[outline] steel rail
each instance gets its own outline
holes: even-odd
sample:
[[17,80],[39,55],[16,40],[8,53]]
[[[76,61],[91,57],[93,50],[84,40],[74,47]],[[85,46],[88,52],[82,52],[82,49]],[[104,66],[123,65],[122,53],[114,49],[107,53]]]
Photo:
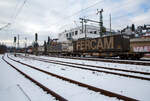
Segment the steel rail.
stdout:
[[150,75],[150,73],[146,72],[135,71],[131,70],[119,69],[115,68],[111,68],[99,66],[89,65],[77,63],[67,62],[55,60],[46,59],[42,58],[40,58],[30,57],[36,59],[36,60],[45,61],[51,61],[63,63],[71,64],[85,66],[89,67],[100,68],[110,70],[123,71],[124,72],[137,73],[146,75]]
[[96,92],[100,92],[102,94],[106,96],[113,97],[117,97],[119,99],[127,101],[139,101],[137,100],[133,98],[132,98],[122,95],[109,91],[99,88],[86,84],[73,80],[62,76],[60,76],[56,74],[49,72],[46,71],[35,67],[30,65],[16,60],[9,57],[8,58],[16,62],[29,67],[31,68],[42,72],[55,77],[63,80],[68,81],[72,83],[76,84],[80,86],[85,87]]
[[2,58],[5,62],[16,70],[27,78],[33,82],[38,86],[48,93],[55,97],[57,99],[55,100],[64,101],[69,101],[67,100],[61,96],[56,93],[45,86],[43,85],[39,82],[32,78],[31,77],[20,70],[18,69],[14,66],[4,59],[4,55]]
[[[41,61],[55,64],[62,65],[75,68],[86,70],[94,71],[99,72],[103,72],[108,74],[119,75],[120,76],[133,78],[137,79],[146,80],[150,81],[150,78],[145,77],[137,76],[126,74],[118,73],[109,71],[101,70],[100,70],[89,68],[78,66],[71,65],[57,62],[51,61],[38,60]],[[27,58],[34,59],[30,57],[29,57],[25,57]]]
[[[146,66],[150,66],[150,63],[143,62],[129,61],[124,61],[120,60],[122,61],[118,60],[108,60],[100,58],[101,59],[93,58],[87,58],[75,57],[71,57],[59,56],[58,58],[72,59],[83,60],[95,61],[108,62],[117,63],[124,64],[128,64],[139,65]],[[58,57],[56,56],[50,56],[53,57]]]

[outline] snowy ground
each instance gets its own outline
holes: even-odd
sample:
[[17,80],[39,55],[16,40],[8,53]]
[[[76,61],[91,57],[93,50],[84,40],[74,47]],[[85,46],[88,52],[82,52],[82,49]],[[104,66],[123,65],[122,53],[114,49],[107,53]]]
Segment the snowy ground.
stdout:
[[30,101],[30,99],[28,99],[28,97],[21,91],[17,85],[15,85],[10,87],[9,87],[3,90],[0,90],[0,99],[3,101],[11,101],[9,100],[14,101]]
[[30,101],[20,90],[17,86],[19,84],[29,97],[31,100],[32,101],[55,101],[55,98],[45,92],[40,88],[30,81],[23,76],[10,66],[3,61],[1,57],[3,56],[1,54],[0,56],[0,101]]
[[[11,55],[10,57],[11,57],[22,62],[35,66],[39,68],[56,74],[59,75],[84,83],[100,88],[113,92],[133,98],[144,101],[149,101],[150,99],[150,81],[143,80],[124,77],[99,72],[95,72],[84,70],[69,67],[60,65],[42,62],[35,60],[27,59],[25,58],[15,57]],[[69,99],[69,101],[107,101],[118,100],[115,98],[111,98],[92,91],[87,89],[67,82],[47,75],[43,73],[33,70],[32,69],[17,63],[9,59],[5,56],[5,59],[21,70],[33,77],[44,85],[61,95],[65,98]],[[44,91],[28,80],[23,76],[11,67],[6,64],[1,58],[0,60],[0,65],[1,69],[0,74],[0,99],[5,98],[6,94],[6,93],[11,94],[12,91],[19,92],[19,90],[16,85],[19,84],[31,99],[31,101],[51,101],[56,100],[50,95],[45,93]],[[50,57],[39,56],[39,57],[44,58],[56,60],[65,61],[76,63],[91,64],[89,65],[105,66],[111,68],[119,68],[133,70],[148,72],[150,72],[150,67],[146,66],[131,65],[127,65],[114,63],[99,62],[80,60],[67,59]],[[18,93],[22,95],[21,99],[25,99],[25,101],[29,101],[28,100],[25,95],[23,96],[23,93]],[[17,101],[21,101],[19,100],[14,100]],[[8,89],[13,89],[11,90]]]
[[[83,66],[79,65],[81,66],[80,67],[88,68],[93,69],[105,71],[111,72],[124,74],[129,75],[137,76],[141,77],[150,78],[150,75],[146,75],[137,73],[126,72],[122,71],[111,70],[102,68],[90,67],[91,66],[87,67],[89,66]],[[72,66],[76,66],[80,66],[72,63],[70,67],[69,65],[68,67],[67,65],[67,67],[73,68],[71,67]],[[18,58],[12,57],[16,59],[16,60],[20,60],[20,58]],[[109,68],[114,68],[112,67],[106,67]],[[70,62],[73,63],[73,60]],[[66,64],[68,63],[64,63],[62,64]],[[96,64],[91,64],[93,65],[97,64],[95,63]],[[46,60],[47,61],[50,59]],[[92,62],[94,63],[93,60]],[[82,64],[84,63],[80,63]],[[42,59],[42,58],[41,57],[41,59]],[[54,60],[54,59],[53,58],[53,60]],[[24,60],[23,59],[23,61],[24,61]],[[62,61],[62,60],[61,59],[61,61]],[[39,60],[39,62],[40,62],[40,61]],[[75,62],[74,61],[74,63],[75,63]],[[86,63],[86,65],[87,65],[87,64]],[[119,70],[119,67],[118,68]],[[132,66],[132,68],[133,68],[133,67]],[[145,68],[146,70],[146,67]],[[124,69],[125,69],[125,68],[124,67]],[[132,70],[132,69],[131,68],[131,70]],[[133,71],[134,71],[134,70],[133,69]],[[142,72],[143,72],[143,71],[142,70]]]
[[[133,65],[128,64],[124,64],[114,63],[105,62],[93,61],[79,60],[74,59],[70,59],[60,58],[52,57],[38,56],[38,57],[46,59],[56,60],[70,62],[74,63],[78,63],[90,65],[100,66],[105,67],[114,68],[118,68],[128,70],[141,71],[145,72],[149,72],[150,74],[150,66],[146,66],[136,65],[131,64]],[[31,55],[34,57],[37,57],[35,56]]]
[[[120,60],[119,56],[118,58],[115,59],[115,61],[130,61],[137,62],[141,62],[150,63],[150,58],[141,58],[141,60]],[[113,57],[112,59],[110,58],[104,58],[106,59],[102,58],[104,59],[99,58],[99,60],[113,60]],[[117,59],[118,59],[119,60],[117,60]]]
[[20,68],[17,68],[31,76],[32,77],[36,80],[37,80],[41,83],[47,87],[51,89],[70,101],[97,101],[95,100],[100,101],[115,101],[119,99],[113,98],[111,98],[103,95],[99,93],[95,92],[92,91],[74,84],[72,84],[70,83],[56,78],[40,72],[36,70],[29,68],[26,66],[24,66],[13,61],[8,59],[9,58],[5,57],[8,61],[14,65],[15,66]]
[[[124,74],[136,76],[143,77],[150,78],[150,75],[146,75],[138,73],[134,73],[121,71],[111,70],[103,68],[98,68],[94,67],[86,66],[88,64],[85,65],[84,63],[80,63],[81,64],[84,64],[85,66],[78,65],[79,63],[78,64],[68,64],[71,65],[70,67],[73,68],[71,66],[78,66],[91,69],[95,69],[98,70],[111,72]],[[116,69],[120,69],[122,68],[117,67],[119,68],[116,67]],[[135,71],[136,70],[128,69],[129,70]],[[150,71],[148,70],[147,70],[146,72],[146,73],[150,73],[148,72],[147,71]],[[49,59],[45,60],[43,61],[48,61]],[[68,63],[60,63],[62,64],[66,64]],[[109,68],[114,68],[112,67],[106,67]],[[19,59],[17,58],[16,58],[17,60]],[[39,59],[42,60],[42,58]],[[73,63],[72,60],[71,63]],[[124,71],[125,69],[126,68],[123,69]],[[143,72],[142,69],[141,71]],[[94,63],[93,65],[95,65]],[[53,60],[54,60],[54,59],[53,58]],[[69,61],[69,63],[70,63],[70,62]],[[74,63],[75,63],[75,62],[74,61]],[[133,67],[133,69],[134,69],[134,68]],[[145,67],[145,69],[146,69],[146,68]]]
[[[150,81],[136,79],[125,77],[118,76],[104,73],[100,73],[96,72],[87,71],[79,69],[72,68],[65,66],[58,65],[49,63],[42,62],[35,60],[26,59],[22,58],[23,59],[16,57],[18,58],[16,58],[12,56],[11,57],[16,59],[22,62],[27,63],[34,66],[38,66],[37,67],[53,73],[64,76],[65,77],[85,83],[93,86],[107,90],[130,97],[145,101],[149,101],[150,97],[149,95],[150,93]],[[106,66],[113,68],[121,67],[125,69],[128,68],[133,68],[135,69],[139,67],[139,71],[149,70],[149,68],[148,66],[144,66],[132,65],[126,65],[114,63],[109,63],[112,65],[107,65],[107,63],[104,64],[103,62],[85,61],[69,59],[65,59],[59,58],[50,57],[49,58],[50,59],[54,59],[64,61],[68,61],[81,63],[88,64],[93,64],[101,66]],[[41,58],[47,58],[49,57],[43,57]],[[140,69],[141,68],[143,68],[144,69]]]

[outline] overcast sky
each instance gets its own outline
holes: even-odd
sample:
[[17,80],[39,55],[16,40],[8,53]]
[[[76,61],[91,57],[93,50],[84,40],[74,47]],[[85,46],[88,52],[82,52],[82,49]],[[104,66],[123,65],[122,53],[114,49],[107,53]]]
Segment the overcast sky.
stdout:
[[24,46],[25,38],[26,36],[28,40],[28,45],[30,45],[34,40],[34,33],[38,33],[39,37],[38,38],[39,43],[42,44],[44,40],[47,40],[47,36],[50,36],[52,38],[56,38],[60,32],[80,25],[79,17],[83,17],[96,20],[98,21],[99,17],[96,13],[97,9],[104,9],[103,15],[104,25],[105,27],[109,28],[109,15],[111,12],[112,18],[112,28],[115,30],[119,30],[133,23],[137,26],[140,25],[146,24],[150,24],[150,1],[148,0],[0,0],[0,28],[5,27],[8,23],[12,23],[9,26],[1,30],[0,31],[0,43],[4,42],[2,43],[9,45],[13,45],[13,37],[18,35],[19,33],[20,37],[20,46]]

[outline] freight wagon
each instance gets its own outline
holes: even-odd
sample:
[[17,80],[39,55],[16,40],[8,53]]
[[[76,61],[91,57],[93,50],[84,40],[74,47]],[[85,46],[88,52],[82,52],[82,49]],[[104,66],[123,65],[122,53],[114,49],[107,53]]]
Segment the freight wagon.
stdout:
[[136,53],[140,54],[144,56],[144,55],[148,57],[150,56],[150,37],[144,37],[140,38],[134,38],[130,40],[130,51],[135,54]]
[[139,52],[144,53],[142,52],[146,53],[150,53],[150,38],[135,38],[130,40],[131,46],[131,50],[134,52]]
[[[52,42],[49,46],[48,49],[48,53],[51,55],[59,55],[76,56],[90,56],[107,57],[119,57],[122,59],[139,59],[144,56],[145,53],[148,53],[144,51],[143,52],[137,51],[139,46],[137,46],[137,42],[140,44],[139,42],[133,39],[129,39],[131,38],[127,35],[123,34],[119,34],[117,35],[111,35],[102,37],[94,38],[84,38],[72,41],[71,40],[67,42],[60,43],[56,42]],[[149,47],[150,39],[148,44],[147,42],[146,48],[144,48],[145,51],[145,49],[149,50]],[[142,47],[141,44],[140,47]],[[145,47],[144,45],[143,47]]]
[[72,41],[69,41],[61,43],[59,42],[51,42],[47,49],[48,49],[48,53],[51,55],[72,55],[73,53],[73,46]]
[[98,56],[102,57],[119,56],[120,54],[124,54],[130,50],[130,41],[129,36],[125,35],[118,34],[120,35],[114,35],[102,37],[97,38],[81,39],[78,40],[73,42],[73,53],[76,54],[81,55],[85,55]]

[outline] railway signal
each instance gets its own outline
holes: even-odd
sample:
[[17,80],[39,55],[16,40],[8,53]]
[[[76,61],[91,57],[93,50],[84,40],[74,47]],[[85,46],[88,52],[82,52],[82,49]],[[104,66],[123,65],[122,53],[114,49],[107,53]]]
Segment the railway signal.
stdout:
[[38,55],[38,43],[37,42],[38,38],[38,34],[36,32],[35,34],[35,49],[36,53],[34,54]]
[[35,34],[35,39],[36,43],[38,39],[38,34],[36,32]]
[[16,35],[14,38],[14,43],[16,43]]

